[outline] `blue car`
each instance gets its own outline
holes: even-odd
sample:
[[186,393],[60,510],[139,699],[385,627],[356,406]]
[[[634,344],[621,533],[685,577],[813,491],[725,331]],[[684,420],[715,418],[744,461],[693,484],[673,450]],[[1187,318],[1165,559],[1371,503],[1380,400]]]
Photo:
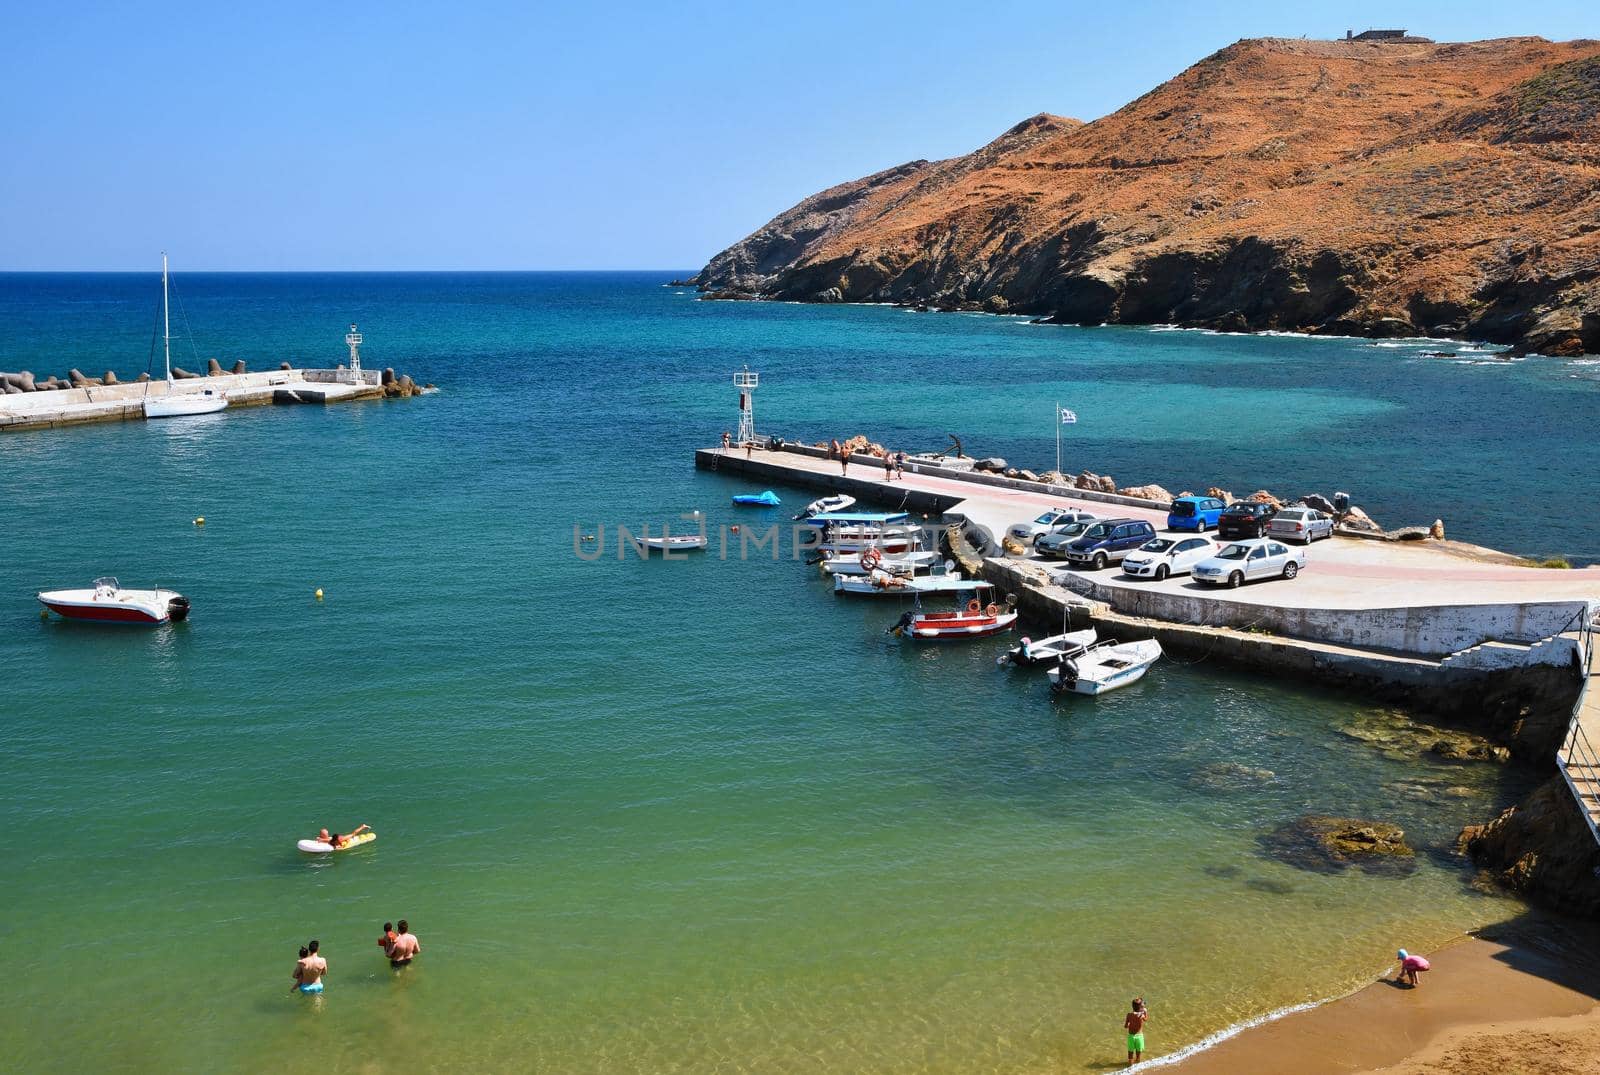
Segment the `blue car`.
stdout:
[[1221,514],[1225,507],[1223,501],[1217,498],[1205,496],[1182,496],[1174,499],[1167,518],[1168,530],[1202,532],[1217,527]]

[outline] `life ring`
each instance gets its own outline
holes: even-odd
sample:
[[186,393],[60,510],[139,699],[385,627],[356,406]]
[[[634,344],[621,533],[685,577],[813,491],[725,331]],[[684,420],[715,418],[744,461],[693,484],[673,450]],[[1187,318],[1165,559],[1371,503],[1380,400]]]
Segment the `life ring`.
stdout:
[[881,555],[876,549],[870,548],[861,553],[859,559],[862,566],[869,571],[874,569],[881,563]]
[[966,611],[970,614],[975,614],[980,611],[981,605],[977,599],[971,599],[966,606]]
[[987,605],[985,612],[986,616],[993,618],[997,617],[999,609],[995,603],[992,602]]

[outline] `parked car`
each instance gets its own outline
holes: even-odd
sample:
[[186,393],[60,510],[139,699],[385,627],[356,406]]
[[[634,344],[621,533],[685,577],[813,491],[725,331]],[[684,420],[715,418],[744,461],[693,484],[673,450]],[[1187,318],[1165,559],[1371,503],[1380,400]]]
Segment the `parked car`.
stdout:
[[1193,566],[1215,554],[1217,547],[1211,540],[1201,537],[1176,538],[1156,537],[1127,555],[1122,562],[1122,573],[1133,577],[1163,579],[1171,575],[1189,573]]
[[1220,516],[1225,508],[1223,501],[1212,496],[1177,496],[1170,506],[1166,524],[1168,530],[1202,532],[1216,527]]
[[1031,545],[1033,541],[1058,525],[1062,525],[1076,521],[1080,518],[1092,517],[1088,513],[1074,509],[1062,507],[1049,509],[1032,520],[1012,524],[1007,530],[1007,537],[1025,546]]
[[1094,521],[1080,537],[1068,544],[1065,556],[1070,562],[1092,566],[1096,570],[1104,568],[1108,563],[1119,562],[1129,553],[1155,536],[1154,526],[1147,521],[1123,518]]
[[1217,529],[1218,537],[1225,539],[1261,538],[1275,511],[1269,504],[1253,501],[1236,501],[1225,508],[1220,514]]
[[1236,588],[1247,581],[1279,577],[1292,580],[1306,564],[1307,555],[1304,548],[1292,549],[1274,540],[1258,538],[1228,544],[1213,556],[1198,563],[1192,569],[1192,577],[1199,582]]
[[1066,524],[1037,538],[1034,543],[1035,552],[1040,556],[1047,559],[1065,559],[1067,547],[1081,536],[1096,521],[1091,518]]
[[1332,517],[1318,510],[1308,507],[1295,506],[1285,508],[1272,517],[1267,526],[1267,534],[1285,540],[1296,540],[1308,545],[1319,537],[1332,538],[1334,529],[1334,521]]

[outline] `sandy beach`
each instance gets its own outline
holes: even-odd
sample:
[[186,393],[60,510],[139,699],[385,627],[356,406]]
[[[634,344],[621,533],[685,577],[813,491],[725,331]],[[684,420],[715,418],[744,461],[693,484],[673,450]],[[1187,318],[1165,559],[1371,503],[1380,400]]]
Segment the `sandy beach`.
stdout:
[[1433,966],[1415,990],[1382,979],[1347,997],[1248,1030],[1175,1064],[1147,1063],[1191,1075],[1291,1070],[1303,1075],[1382,1071],[1394,1075],[1504,1073],[1600,1073],[1600,928],[1569,920],[1529,914],[1512,922],[1489,928],[1429,955]]

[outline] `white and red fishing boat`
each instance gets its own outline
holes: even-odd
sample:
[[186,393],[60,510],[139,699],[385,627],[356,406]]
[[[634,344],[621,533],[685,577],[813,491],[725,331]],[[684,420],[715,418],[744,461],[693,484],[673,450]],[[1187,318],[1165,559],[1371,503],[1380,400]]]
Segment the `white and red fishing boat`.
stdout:
[[191,604],[182,594],[166,589],[139,590],[123,589],[116,578],[108,576],[95,579],[92,588],[39,592],[38,599],[46,608],[65,618],[90,621],[157,625],[187,619]]
[[920,594],[915,608],[905,613],[891,629],[892,633],[917,640],[950,640],[990,636],[1010,629],[1018,619],[1018,613],[1008,604],[996,604],[993,585],[979,580],[963,583],[957,595],[958,601],[965,601],[955,609],[927,612],[921,609]]

